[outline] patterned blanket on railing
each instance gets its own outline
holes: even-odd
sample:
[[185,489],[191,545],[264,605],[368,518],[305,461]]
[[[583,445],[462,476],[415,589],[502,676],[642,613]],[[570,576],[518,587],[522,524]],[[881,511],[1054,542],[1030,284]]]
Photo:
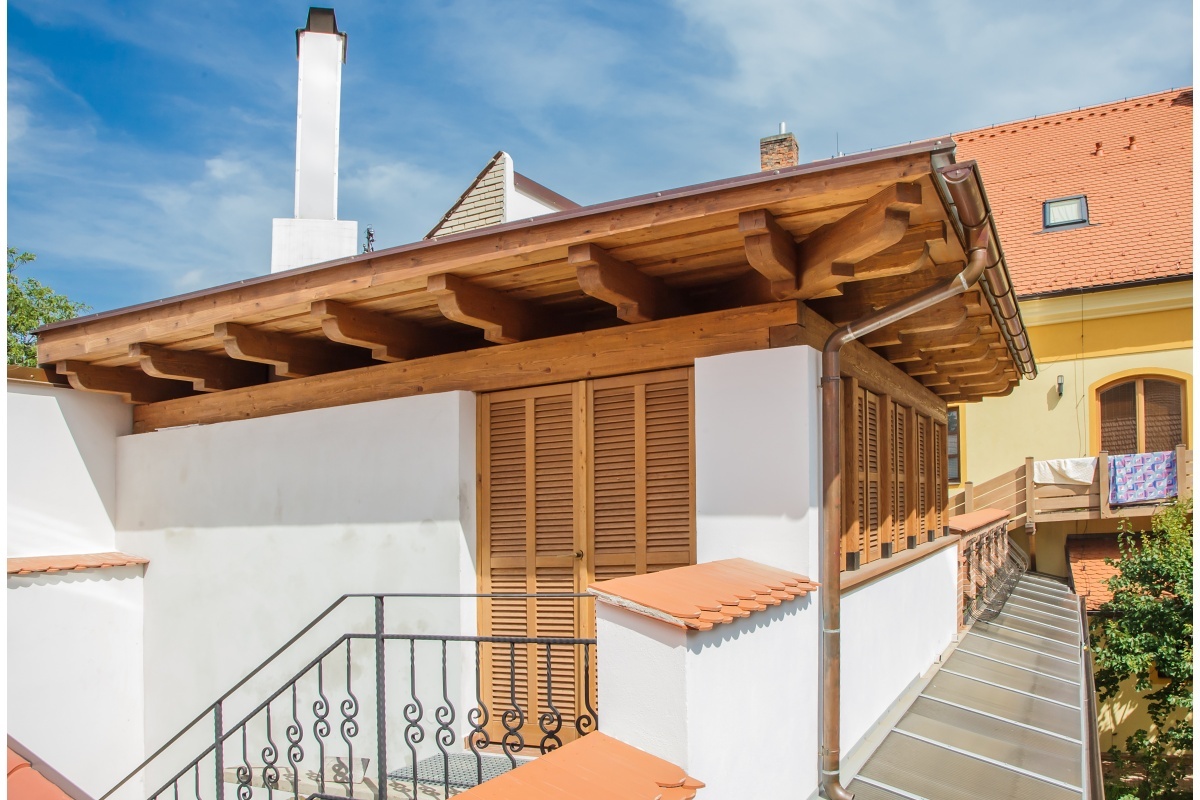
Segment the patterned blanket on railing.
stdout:
[[1162,500],[1178,496],[1178,479],[1175,451],[1115,455],[1109,456],[1109,474],[1110,482],[1109,505],[1119,505]]

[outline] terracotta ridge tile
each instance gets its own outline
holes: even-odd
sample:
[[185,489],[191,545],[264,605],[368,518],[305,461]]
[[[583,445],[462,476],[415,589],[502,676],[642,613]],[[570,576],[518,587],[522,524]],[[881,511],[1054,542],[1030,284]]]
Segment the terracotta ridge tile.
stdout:
[[55,573],[65,571],[80,571],[125,566],[144,565],[149,563],[149,559],[118,552],[91,553],[18,557],[8,557],[7,571],[8,575],[23,575],[43,573]]

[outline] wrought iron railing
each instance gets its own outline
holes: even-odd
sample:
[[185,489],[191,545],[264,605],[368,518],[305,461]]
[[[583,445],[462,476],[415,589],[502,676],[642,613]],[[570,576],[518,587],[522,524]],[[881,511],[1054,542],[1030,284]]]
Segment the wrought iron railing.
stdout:
[[[513,595],[379,594],[342,596],[99,799],[208,800],[326,796],[370,800],[447,796],[518,765],[523,758],[544,753],[596,728],[594,638],[461,635],[389,631],[385,623],[385,601],[392,598],[431,599],[513,598],[578,606],[586,594]],[[373,629],[345,632],[258,700],[236,695],[279,664],[303,637],[348,601],[373,600]]]

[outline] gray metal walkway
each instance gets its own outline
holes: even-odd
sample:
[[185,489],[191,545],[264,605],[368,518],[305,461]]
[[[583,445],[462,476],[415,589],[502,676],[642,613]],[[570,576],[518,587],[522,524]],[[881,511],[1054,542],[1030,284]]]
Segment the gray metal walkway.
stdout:
[[1081,660],[1081,632],[1077,597],[1055,578],[1028,573],[1021,578],[1000,613],[989,622],[976,622],[902,717],[888,733],[848,786],[858,800],[974,800],[978,798],[1036,798],[1040,800],[1080,800],[1085,796],[1084,747],[1087,716],[1083,699],[1087,686]]

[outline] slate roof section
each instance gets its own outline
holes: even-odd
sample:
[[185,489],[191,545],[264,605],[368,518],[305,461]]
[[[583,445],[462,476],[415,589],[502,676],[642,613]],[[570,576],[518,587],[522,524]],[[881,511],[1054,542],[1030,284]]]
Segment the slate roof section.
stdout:
[[[1022,298],[1150,281],[1191,277],[1193,271],[1192,194],[1192,88],[1186,88],[955,134],[957,161],[976,159],[985,178],[989,199],[1017,294]],[[1044,231],[1042,209],[1043,201],[1083,194],[1087,197],[1089,226]]]
[[7,795],[10,800],[71,800],[68,795],[31,766],[30,762],[8,748]]
[[705,631],[714,626],[806,595],[817,588],[818,584],[799,574],[740,558],[718,561],[593,583],[588,588],[600,601],[631,610],[680,628]]
[[1112,599],[1113,595],[1107,584],[1108,579],[1118,573],[1116,568],[1105,563],[1106,558],[1117,560],[1121,557],[1117,538],[1115,534],[1095,537],[1085,537],[1069,536],[1066,545],[1069,569],[1075,593],[1086,598],[1086,606],[1088,613],[1094,613],[1100,610],[1101,606]]
[[609,800],[616,797],[625,800],[692,800],[705,784],[690,777],[680,767],[599,732],[593,732],[456,796],[465,800]]
[[41,556],[8,558],[7,575],[21,575],[75,571],[135,565],[144,565],[149,563],[149,559],[117,552]]

